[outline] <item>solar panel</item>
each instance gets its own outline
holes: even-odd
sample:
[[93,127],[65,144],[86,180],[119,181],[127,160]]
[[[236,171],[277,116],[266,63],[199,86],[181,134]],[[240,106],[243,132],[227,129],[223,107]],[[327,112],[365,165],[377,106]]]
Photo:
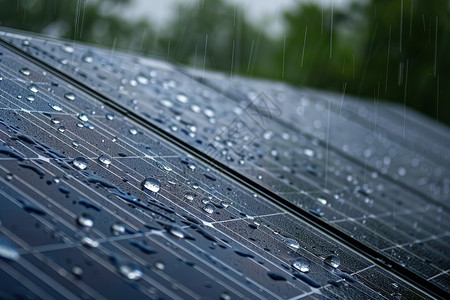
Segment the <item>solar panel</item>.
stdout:
[[41,298],[120,298],[124,297],[181,298],[337,298],[414,298],[449,295],[449,170],[449,131],[422,117],[382,103],[372,103],[306,89],[296,89],[280,84],[183,68],[158,60],[6,30],[0,33],[0,87],[1,91],[0,160],[2,209],[0,213],[1,296],[16,295]]

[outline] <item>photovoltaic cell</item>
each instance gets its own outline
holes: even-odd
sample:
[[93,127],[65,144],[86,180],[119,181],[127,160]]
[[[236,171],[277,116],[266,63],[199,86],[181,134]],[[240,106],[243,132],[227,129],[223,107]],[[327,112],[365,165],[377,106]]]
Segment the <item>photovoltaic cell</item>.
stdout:
[[[33,36],[3,32],[0,62],[1,158],[0,194],[2,198],[0,252],[4,294],[34,295],[43,298],[73,297],[108,298],[123,296],[181,298],[326,298],[353,298],[428,297],[407,276],[390,271],[388,266],[349,245],[355,241],[435,287],[440,295],[448,293],[449,247],[448,199],[449,189],[448,162],[449,133],[418,116],[403,118],[397,109],[380,103],[375,106],[344,97],[254,80],[207,73],[200,79],[194,70],[181,69],[161,61]],[[309,272],[303,273],[292,268],[292,262],[300,257],[309,262]],[[429,147],[414,141],[423,135]],[[329,263],[337,258],[341,261],[336,270]],[[329,225],[331,232],[315,225]]]

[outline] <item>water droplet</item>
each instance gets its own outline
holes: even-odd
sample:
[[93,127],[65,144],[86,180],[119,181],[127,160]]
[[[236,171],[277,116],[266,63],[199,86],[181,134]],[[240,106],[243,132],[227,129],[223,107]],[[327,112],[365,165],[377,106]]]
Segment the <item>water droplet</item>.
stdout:
[[58,132],[64,133],[66,129],[64,126],[60,126],[60,128],[59,126],[57,130],[60,131]]
[[136,135],[138,132],[139,131],[135,128],[133,127],[129,129],[129,131],[132,135]]
[[28,76],[32,73],[31,72],[28,68],[22,68],[21,70],[20,68],[20,73],[26,76]]
[[305,273],[310,271],[310,264],[308,260],[306,258],[302,257],[297,257],[299,258],[294,259],[291,264],[292,267],[297,270]]
[[214,205],[210,203],[208,203],[204,205],[203,209],[206,213],[211,214],[214,212]]
[[304,154],[309,157],[313,157],[314,155],[314,151],[310,149],[304,149]]
[[194,105],[190,105],[192,106],[190,107],[192,111],[196,113],[200,113],[201,111],[201,107],[197,105],[193,104]]
[[67,53],[71,53],[70,54],[74,52],[74,48],[72,46],[68,45],[61,45],[61,50]]
[[162,105],[169,108],[173,107],[173,103],[169,100],[165,99],[163,99],[159,101],[161,104]]
[[319,201],[322,205],[326,205],[327,204],[327,200],[324,199],[319,197],[318,199],[317,197],[317,201]]
[[107,113],[105,116],[107,120],[113,120],[114,118],[114,114],[110,113]]
[[75,94],[71,92],[66,93],[64,95],[65,99],[72,101],[74,101],[76,98]]
[[297,278],[301,279],[301,280],[309,285],[314,288],[319,288],[322,286],[306,274],[297,272],[293,272],[295,273],[293,275]]
[[111,228],[112,233],[115,235],[120,235],[125,233],[126,231],[126,227],[124,225],[120,224],[113,224]]
[[83,157],[78,157],[74,159],[73,162],[72,162],[75,167],[80,170],[83,170],[87,168],[88,164],[87,160]]
[[147,85],[148,83],[148,78],[141,74],[139,74],[136,78],[137,82],[143,85]]
[[79,142],[75,140],[73,141],[72,142],[72,146],[76,148],[77,147],[79,146]]
[[84,56],[83,57],[83,61],[90,64],[91,63],[93,62],[93,57],[89,56],[90,55],[86,55]]
[[141,270],[136,266],[129,265],[125,264],[123,264],[119,266],[119,270],[122,275],[131,280],[138,280],[142,278],[143,274]]
[[210,108],[206,108],[204,111],[205,115],[210,118],[213,118],[215,116],[215,112],[211,109]]
[[398,170],[398,174],[401,176],[405,176],[406,174],[406,169],[404,167],[400,167]]
[[222,300],[230,300],[232,299],[230,295],[225,292],[221,294],[219,299]]
[[283,276],[277,273],[269,271],[268,273],[267,271],[267,275],[272,279],[276,281],[286,281],[286,278]]
[[171,226],[168,231],[169,231],[169,233],[176,237],[183,239],[185,236],[185,235],[183,231],[180,227],[176,226]]
[[158,162],[158,167],[162,170],[169,172],[172,171],[172,168],[168,163],[164,162]]
[[329,256],[325,258],[324,262],[325,264],[334,268],[338,268],[340,264],[340,259],[335,255],[329,255]]
[[98,159],[101,163],[107,166],[109,166],[112,162],[111,158],[109,156],[105,155],[101,155]]
[[60,112],[58,111],[62,111],[62,107],[60,106],[61,105],[55,102],[49,102],[48,105],[54,110]]
[[34,84],[30,84],[28,87],[28,88],[31,92],[36,93],[39,91],[38,87]]
[[31,102],[35,101],[35,96],[31,95],[29,95],[26,97],[26,101],[27,99],[30,103]]
[[195,196],[195,194],[190,192],[187,192],[184,196],[185,199],[189,201],[193,201]]
[[89,120],[88,116],[84,113],[80,113],[82,114],[78,114],[78,118],[82,121],[85,122],[89,121]]
[[88,217],[84,216],[79,216],[77,219],[77,223],[82,226],[85,227],[89,228],[93,227],[94,223],[93,220]]
[[182,94],[178,94],[176,97],[176,100],[182,103],[187,103],[188,101],[188,97],[186,95]]
[[82,278],[81,277],[83,273],[83,272],[82,268],[78,266],[74,266],[72,269],[72,273],[78,278]]
[[99,246],[99,242],[92,239],[88,237],[84,237],[81,239],[81,243],[85,246],[91,248],[97,248]]
[[61,119],[56,117],[54,118],[52,118],[51,121],[53,124],[60,124],[61,123]]
[[141,184],[142,188],[145,188],[155,193],[157,193],[160,189],[160,183],[157,179],[153,178],[146,178]]
[[0,258],[7,259],[7,260],[16,261],[20,258],[20,254],[19,253],[12,244],[11,244],[7,241],[3,239],[0,239]]
[[157,269],[162,270],[166,269],[165,268],[165,265],[161,262],[156,262],[154,265]]
[[283,239],[286,244],[287,245],[292,248],[297,249],[301,248],[300,247],[300,246],[297,240],[290,238],[286,238],[284,237]]

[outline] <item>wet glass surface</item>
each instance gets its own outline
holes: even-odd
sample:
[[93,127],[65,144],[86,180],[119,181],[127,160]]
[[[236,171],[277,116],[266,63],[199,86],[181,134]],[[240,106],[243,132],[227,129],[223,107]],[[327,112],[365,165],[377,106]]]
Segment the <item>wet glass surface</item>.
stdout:
[[[397,109],[381,103],[380,106],[308,90],[297,90],[283,85],[207,73],[199,80],[197,72],[158,61],[76,44],[3,33],[0,38],[49,66],[19,56],[17,50],[4,45],[0,49],[0,141],[0,192],[3,202],[0,214],[0,260],[5,292],[48,298],[68,297],[107,298],[120,295],[124,297],[207,298],[294,298],[308,295],[314,298],[359,298],[426,297],[420,290],[392,274],[383,266],[341,243],[313,224],[328,224],[348,241],[355,240],[448,293],[449,245],[449,133],[418,115],[405,120]],[[293,206],[285,207],[273,200],[280,199]],[[236,173],[246,179],[231,177]]]

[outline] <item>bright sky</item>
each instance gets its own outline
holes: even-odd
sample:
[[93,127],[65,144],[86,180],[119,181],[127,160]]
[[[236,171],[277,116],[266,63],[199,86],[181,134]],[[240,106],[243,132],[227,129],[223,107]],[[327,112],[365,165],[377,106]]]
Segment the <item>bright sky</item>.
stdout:
[[[229,2],[237,4],[243,7],[245,12],[248,16],[250,21],[259,24],[263,22],[270,25],[271,31],[275,33],[282,31],[282,24],[277,22],[280,11],[286,10],[300,1],[305,2],[314,2],[328,6],[333,2],[334,7],[342,6],[348,3],[350,0],[225,0]],[[133,0],[131,9],[125,12],[125,16],[131,18],[149,18],[154,25],[158,28],[162,28],[173,15],[177,4],[188,1],[193,2],[197,0]]]

